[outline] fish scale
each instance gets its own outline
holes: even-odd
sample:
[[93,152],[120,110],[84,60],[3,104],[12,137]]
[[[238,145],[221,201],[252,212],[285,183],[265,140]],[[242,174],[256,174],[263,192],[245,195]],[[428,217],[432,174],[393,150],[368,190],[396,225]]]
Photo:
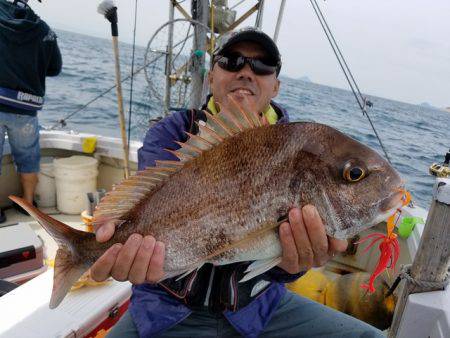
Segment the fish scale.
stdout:
[[[53,290],[50,307],[56,307],[62,300],[72,284],[111,246],[117,243],[125,243],[131,234],[151,235],[165,244],[164,279],[187,273],[208,262],[219,265],[243,261],[254,261],[243,280],[248,280],[280,263],[282,253],[277,232],[280,219],[294,206],[312,204],[316,206],[326,227],[326,232],[338,238],[347,238],[375,224],[374,222],[400,205],[398,190],[402,183],[396,171],[376,152],[334,129],[317,123],[292,123],[267,126],[257,122],[259,117],[244,118],[241,112],[231,119],[227,111],[214,116],[207,113],[208,124],[200,128],[200,135],[191,138],[176,151],[170,151],[181,160],[179,164],[172,161],[159,161],[157,167],[146,169],[120,184],[102,200],[94,215],[94,223],[98,226],[113,221],[117,226],[113,237],[107,243],[97,243],[93,234],[79,232],[53,219],[16,197],[12,199],[23,206],[60,244],[56,259]],[[342,172],[351,166],[361,168],[367,173],[360,182],[348,182]],[[381,205],[389,205],[390,210],[382,210]]]

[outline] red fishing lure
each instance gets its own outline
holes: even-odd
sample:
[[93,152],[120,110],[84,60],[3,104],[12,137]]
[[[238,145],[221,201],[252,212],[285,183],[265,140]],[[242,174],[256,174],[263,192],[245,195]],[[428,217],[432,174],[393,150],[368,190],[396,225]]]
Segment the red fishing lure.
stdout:
[[[360,244],[372,239],[370,243],[363,252],[365,253],[377,242],[382,241],[379,245],[380,255],[376,268],[371,275],[367,284],[362,284],[361,287],[368,290],[371,293],[375,292],[374,281],[382,272],[388,268],[390,268],[394,271],[400,252],[399,244],[397,239],[397,235],[393,232],[395,226],[399,219],[401,213],[401,209],[397,209],[395,213],[387,219],[387,234],[379,233],[374,233],[367,236],[354,244]],[[411,199],[410,193],[404,190],[403,206],[407,205]]]

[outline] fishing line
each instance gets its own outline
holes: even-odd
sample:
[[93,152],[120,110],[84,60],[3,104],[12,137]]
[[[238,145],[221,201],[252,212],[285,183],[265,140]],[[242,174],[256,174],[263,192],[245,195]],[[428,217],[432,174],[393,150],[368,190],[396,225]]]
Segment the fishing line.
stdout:
[[128,143],[127,141],[128,150],[129,152],[130,146],[131,130],[132,110],[133,94],[134,74],[133,76],[134,70],[135,55],[136,39],[136,34],[137,16],[138,0],[135,0],[134,26],[133,37],[132,59],[131,69],[130,94],[129,104],[128,125]]
[[388,162],[392,164],[390,158],[386,149],[383,144],[379,135],[367,111],[367,107],[371,107],[374,105],[368,100],[363,96],[344,57],[330,28],[316,0],[309,0],[312,6],[322,28],[323,29],[332,49],[345,76],[353,94],[364,116],[366,116],[385,155]]
[[[332,41],[331,38],[332,34],[331,31],[327,30],[327,28],[329,29],[328,25],[324,24],[325,19],[320,11],[320,9],[316,8],[317,4],[314,0],[310,0],[311,3],[318,19],[327,38],[341,68],[353,93],[358,104],[361,110],[363,107],[358,96],[357,95],[355,89],[354,89],[352,81],[350,81],[349,76],[345,67],[344,66],[343,62],[341,61],[341,57],[343,58],[342,54],[338,53],[337,49],[335,45]],[[333,41],[335,41],[334,38]]]
[[[363,103],[365,98],[364,98],[350,69],[340,49],[324,16],[323,13],[318,5],[316,0],[313,0],[315,4],[315,10],[317,7],[317,11],[316,14],[319,14],[322,19],[327,31],[328,31],[336,49],[337,50],[348,73]],[[331,45],[332,44],[330,40],[329,40]],[[360,107],[362,108],[361,105],[360,103]],[[335,56],[336,54],[336,50],[335,52]],[[359,104],[359,99],[358,102]]]

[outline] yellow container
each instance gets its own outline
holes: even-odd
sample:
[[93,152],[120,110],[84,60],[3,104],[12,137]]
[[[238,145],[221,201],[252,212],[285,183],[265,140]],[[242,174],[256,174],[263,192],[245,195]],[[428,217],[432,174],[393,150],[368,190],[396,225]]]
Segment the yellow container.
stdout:
[[95,232],[94,231],[92,223],[93,216],[88,215],[87,211],[85,209],[81,214],[81,218],[84,224],[86,225],[87,231],[91,232]]
[[92,154],[95,150],[96,149],[97,137],[87,137],[83,139],[82,144],[82,149],[84,153]]

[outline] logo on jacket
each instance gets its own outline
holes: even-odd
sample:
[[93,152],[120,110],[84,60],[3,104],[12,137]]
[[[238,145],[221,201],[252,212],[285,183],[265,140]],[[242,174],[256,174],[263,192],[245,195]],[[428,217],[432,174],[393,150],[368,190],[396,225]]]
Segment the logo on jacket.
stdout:
[[43,97],[38,96],[18,91],[17,94],[17,99],[20,101],[33,103],[42,105],[44,102],[44,101]]

